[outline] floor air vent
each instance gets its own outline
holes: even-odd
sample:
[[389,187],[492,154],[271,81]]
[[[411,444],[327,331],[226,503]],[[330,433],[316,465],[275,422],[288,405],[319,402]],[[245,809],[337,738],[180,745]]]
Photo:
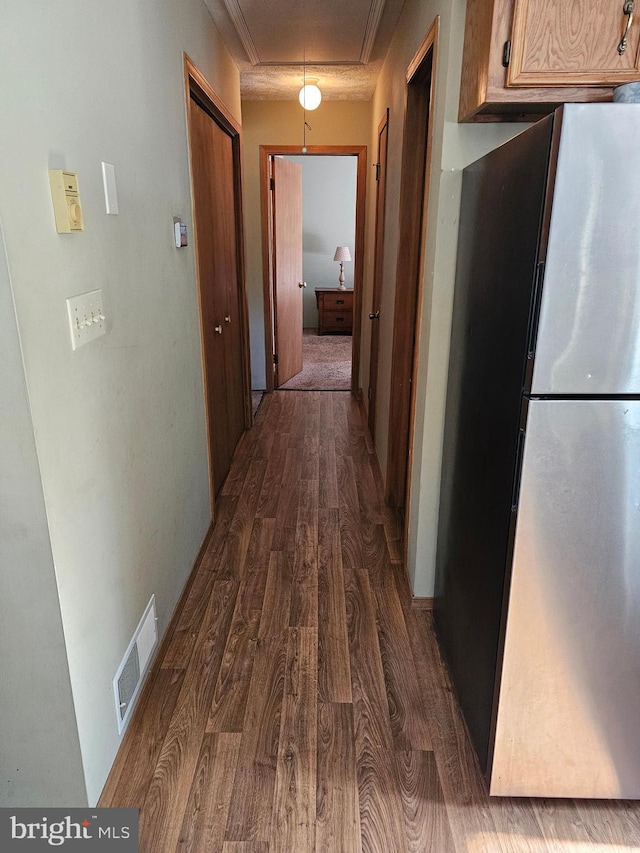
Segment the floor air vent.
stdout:
[[144,676],[157,642],[157,629],[155,605],[155,596],[152,596],[119,667],[113,682],[114,695],[119,734],[123,731],[135,702]]

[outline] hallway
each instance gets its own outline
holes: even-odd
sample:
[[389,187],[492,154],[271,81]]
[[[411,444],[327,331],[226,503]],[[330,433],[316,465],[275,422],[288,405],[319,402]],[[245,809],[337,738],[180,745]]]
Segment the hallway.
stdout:
[[151,685],[144,691],[99,805],[140,807],[140,850],[155,853],[178,850],[235,853],[303,853],[307,851],[385,853],[449,853],[630,851],[640,849],[640,807],[638,803],[489,799],[485,792],[431,632],[429,613],[412,608],[400,558],[398,530],[382,499],[382,489],[361,412],[348,392],[287,392],[265,396],[254,428],[243,436],[217,505],[217,523]]

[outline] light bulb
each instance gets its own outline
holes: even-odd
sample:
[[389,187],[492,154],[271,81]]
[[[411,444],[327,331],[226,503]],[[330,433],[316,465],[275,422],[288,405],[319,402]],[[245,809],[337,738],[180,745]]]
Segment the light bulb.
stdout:
[[316,84],[307,84],[300,89],[299,96],[299,100],[302,107],[306,110],[311,111],[316,109],[321,104],[322,95],[320,90]]

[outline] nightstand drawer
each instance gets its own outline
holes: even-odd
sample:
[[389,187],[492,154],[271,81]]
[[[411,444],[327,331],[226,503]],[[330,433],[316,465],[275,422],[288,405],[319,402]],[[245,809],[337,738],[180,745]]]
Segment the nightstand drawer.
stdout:
[[321,323],[322,328],[322,332],[331,331],[341,331],[351,333],[353,321],[353,311],[328,310],[324,310]]
[[325,311],[336,309],[343,311],[352,311],[353,305],[353,292],[341,294],[329,293],[323,294],[323,306]]

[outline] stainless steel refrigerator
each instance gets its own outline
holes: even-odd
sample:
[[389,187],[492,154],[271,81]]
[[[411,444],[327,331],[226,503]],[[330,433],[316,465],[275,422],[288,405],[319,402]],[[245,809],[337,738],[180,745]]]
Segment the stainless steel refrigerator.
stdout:
[[492,795],[640,798],[640,104],[567,105],[464,170],[444,446],[434,614],[437,633],[467,725]]

